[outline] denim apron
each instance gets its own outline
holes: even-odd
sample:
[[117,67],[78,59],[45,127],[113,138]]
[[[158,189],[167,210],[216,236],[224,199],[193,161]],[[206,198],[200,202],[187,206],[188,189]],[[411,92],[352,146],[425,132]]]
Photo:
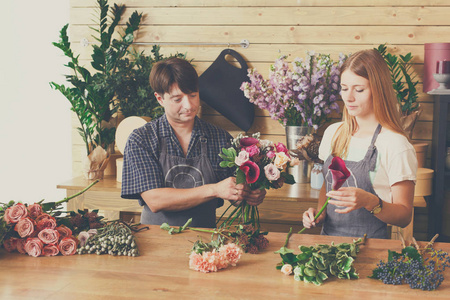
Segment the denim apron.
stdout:
[[[335,205],[328,204],[326,211],[326,217],[321,234],[325,235],[340,236],[361,237],[366,233],[368,238],[379,238],[384,239],[388,238],[387,229],[387,224],[377,218],[363,207],[345,214],[340,214],[335,212],[335,208],[343,208]],[[360,188],[375,195],[376,194],[371,181],[369,171],[374,171],[376,166],[377,156],[378,152],[375,146],[375,142],[381,130],[381,125],[379,124],[374,134],[370,145],[364,157],[361,161],[345,161],[346,166],[352,175],[344,182],[343,187],[355,187]],[[332,173],[328,170],[333,157],[330,155],[327,159],[324,164],[323,170],[327,192],[331,191],[332,181]]]
[[[201,153],[198,157],[188,158],[169,155],[167,151],[167,142],[165,138],[160,140],[161,145],[161,149],[159,161],[164,177],[164,186],[167,187],[180,189],[181,194],[183,189],[194,188],[205,184],[216,183],[216,177],[211,164],[207,156],[207,139],[200,136],[199,140],[201,144]],[[186,210],[173,212],[167,211],[161,211],[154,214],[147,205],[144,205],[141,215],[141,224],[147,224],[160,225],[165,222],[172,226],[183,226],[189,218],[193,219],[190,226],[197,227],[214,228],[216,221],[216,209],[220,200],[216,198],[192,208]]]

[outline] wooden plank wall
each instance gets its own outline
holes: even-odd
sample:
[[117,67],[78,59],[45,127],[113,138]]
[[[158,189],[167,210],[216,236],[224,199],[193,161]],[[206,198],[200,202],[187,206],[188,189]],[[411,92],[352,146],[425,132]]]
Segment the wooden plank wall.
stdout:
[[[413,141],[431,143],[432,130],[433,98],[422,92],[422,76],[424,56],[424,43],[450,42],[450,1],[442,0],[377,0],[370,1],[348,0],[276,0],[185,0],[122,0],[127,7],[124,21],[135,10],[144,13],[145,18],[136,42],[160,43],[164,54],[180,52],[185,53],[193,61],[200,75],[211,64],[226,46],[186,45],[182,43],[237,43],[245,39],[251,43],[247,50],[237,45],[228,46],[243,55],[250,67],[256,68],[266,77],[270,66],[279,55],[288,55],[290,61],[297,57],[304,57],[307,50],[331,54],[332,58],[337,59],[340,52],[348,54],[363,49],[376,47],[380,44],[387,43],[391,53],[398,54],[412,53],[414,57],[414,68],[420,81],[418,88],[420,101],[423,111],[413,133]],[[90,47],[82,47],[79,42],[85,37],[93,43],[92,30],[88,27],[94,25],[96,0],[72,0],[71,5],[71,14],[69,30],[73,48],[88,65],[91,52]],[[267,138],[277,141],[285,141],[284,129],[279,123],[269,118],[267,112],[256,109],[256,119],[249,133],[259,132]],[[207,105],[202,105],[203,118],[221,126],[234,134],[242,131]],[[80,175],[80,153],[83,149],[82,142],[75,129],[73,134],[74,164],[74,175]],[[151,45],[136,47],[150,53]],[[427,167],[430,164],[428,153]],[[73,125],[78,126],[76,118]],[[336,115],[334,121],[340,117]]]

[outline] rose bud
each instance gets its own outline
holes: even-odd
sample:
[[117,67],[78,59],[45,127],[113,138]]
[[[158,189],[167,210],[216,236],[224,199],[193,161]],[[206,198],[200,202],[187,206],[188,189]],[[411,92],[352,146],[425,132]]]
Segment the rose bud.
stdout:
[[42,253],[43,248],[43,244],[41,240],[38,238],[28,238],[25,245],[25,250],[29,256],[37,257],[41,255]]
[[13,223],[17,223],[22,219],[26,217],[28,213],[27,209],[25,205],[21,203],[18,203],[6,209],[4,216],[4,220],[9,224]]

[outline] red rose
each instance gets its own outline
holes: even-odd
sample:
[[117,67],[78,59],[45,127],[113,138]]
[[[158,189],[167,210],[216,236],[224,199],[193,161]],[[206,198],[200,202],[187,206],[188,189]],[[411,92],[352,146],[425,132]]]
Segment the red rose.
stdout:
[[59,233],[57,230],[49,228],[45,228],[39,232],[38,237],[44,244],[56,244],[59,240]]
[[34,219],[35,219],[40,215],[44,212],[43,211],[42,208],[40,204],[35,203],[35,204],[29,206],[28,209],[29,216]]
[[17,238],[12,237],[3,241],[3,247],[4,247],[6,251],[11,252],[15,251],[17,248]]
[[22,219],[26,217],[28,213],[27,209],[25,205],[21,203],[18,203],[6,209],[4,216],[4,220],[9,224],[13,223],[17,223]]
[[35,229],[34,222],[33,220],[27,217],[21,220],[15,225],[14,230],[18,232],[19,236],[23,238],[26,237],[28,237],[32,235]]
[[50,218],[52,219],[41,219],[39,222],[38,221],[36,226],[38,231],[42,231],[42,230],[47,228],[54,229],[56,228],[57,224],[54,218]]
[[60,239],[64,239],[63,238],[72,236],[72,230],[64,225],[60,225],[62,226],[56,227],[56,229],[60,235]]
[[59,244],[59,248],[60,252],[64,255],[74,255],[77,249],[77,240],[72,237],[67,237],[63,239],[62,239]]
[[38,238],[28,238],[25,245],[25,250],[29,256],[37,257],[41,255],[42,253],[43,248],[43,244],[41,240]]
[[46,256],[55,256],[59,254],[59,250],[57,246],[55,245],[45,245],[43,249],[43,255]]
[[41,213],[38,217],[37,215],[35,222],[36,220],[36,223],[42,220],[47,219],[52,219],[54,220],[55,218],[46,213]]
[[330,163],[329,169],[332,175],[332,190],[338,190],[344,183],[351,174],[350,172],[347,168],[344,161],[340,158],[340,157],[336,156],[332,159],[331,165]]
[[22,254],[27,254],[26,250],[25,249],[25,245],[27,241],[28,240],[24,238],[22,239],[17,239],[17,245],[16,243],[17,249],[17,251]]

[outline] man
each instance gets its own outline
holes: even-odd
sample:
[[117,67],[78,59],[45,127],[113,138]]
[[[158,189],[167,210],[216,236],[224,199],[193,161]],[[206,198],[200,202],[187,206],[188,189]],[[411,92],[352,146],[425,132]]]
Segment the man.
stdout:
[[262,190],[251,191],[247,185],[236,184],[232,169],[219,167],[221,159],[218,155],[223,147],[228,147],[232,137],[225,131],[196,117],[200,104],[198,85],[198,75],[190,63],[180,58],[173,58],[156,63],[153,67],[150,76],[150,84],[160,105],[164,107],[166,113],[161,117],[148,123],[131,134],[125,147],[122,184],[122,198],[138,199],[142,207],[141,224],[160,224],[166,222],[174,226],[182,226],[189,218],[193,218],[192,227],[215,227],[216,208],[223,205],[223,198],[234,202],[245,200],[251,205],[258,205],[263,201],[266,191]]

